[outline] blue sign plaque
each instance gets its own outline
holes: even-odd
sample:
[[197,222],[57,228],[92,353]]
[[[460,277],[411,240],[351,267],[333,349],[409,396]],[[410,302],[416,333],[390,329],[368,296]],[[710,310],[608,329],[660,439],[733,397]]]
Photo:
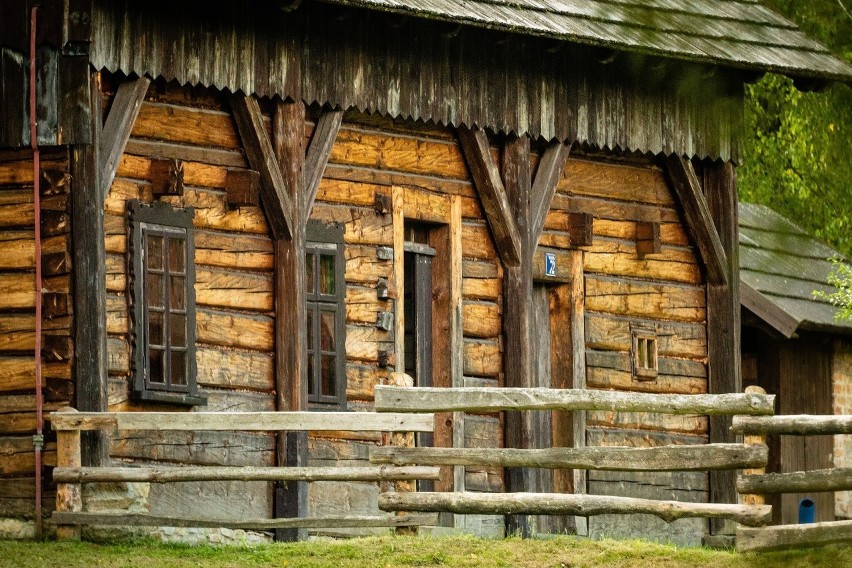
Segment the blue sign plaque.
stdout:
[[556,257],[555,253],[544,253],[545,263],[545,276],[551,277],[555,277],[557,275],[556,262]]

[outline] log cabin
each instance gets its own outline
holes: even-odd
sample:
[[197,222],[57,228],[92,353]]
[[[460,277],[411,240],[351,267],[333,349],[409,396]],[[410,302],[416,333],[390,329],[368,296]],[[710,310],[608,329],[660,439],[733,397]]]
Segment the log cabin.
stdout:
[[[835,290],[826,280],[835,267],[827,260],[841,257],[840,253],[824,244],[792,222],[766,206],[739,203],[740,276],[742,315],[742,362],[744,386],[756,385],[777,396],[777,413],[787,415],[810,414],[852,414],[852,323],[834,318],[836,308],[824,299],[813,297],[815,289],[829,295]],[[769,436],[770,460],[768,471],[781,473],[849,466],[852,455],[852,441],[849,436]],[[773,521],[778,524],[794,524],[798,522],[799,501],[806,496],[815,502],[817,522],[852,518],[852,498],[848,492],[806,494],[793,493],[773,496],[769,501],[773,506]]]
[[[335,410],[370,410],[374,388],[405,372],[417,386],[499,385],[592,388],[667,393],[735,393],[741,390],[736,166],[741,160],[744,86],[768,71],[786,74],[803,90],[851,80],[852,70],[786,20],[752,0],[632,3],[621,0],[502,1],[348,0],[169,1],[45,0],[2,0],[0,50],[0,516],[28,520],[51,509],[50,469],[56,462],[55,440],[37,413],[70,405],[80,410],[148,411]],[[460,447],[699,444],[732,439],[725,418],[591,412],[538,416],[458,414],[439,420],[433,436],[418,443]],[[383,437],[372,434],[177,433],[86,437],[84,464],[131,463],[258,465],[362,463]],[[283,516],[374,510],[379,486],[365,483],[216,483],[150,487],[130,500],[156,514],[190,513]],[[550,474],[468,468],[435,484],[440,490],[580,492],[735,503],[733,476],[725,473],[627,474],[574,472]],[[693,544],[730,528],[694,518],[666,525],[654,518],[537,519],[532,529],[521,520],[468,515],[441,520],[448,528],[491,536],[510,531],[646,536]],[[117,506],[107,488],[95,488],[87,506]]]

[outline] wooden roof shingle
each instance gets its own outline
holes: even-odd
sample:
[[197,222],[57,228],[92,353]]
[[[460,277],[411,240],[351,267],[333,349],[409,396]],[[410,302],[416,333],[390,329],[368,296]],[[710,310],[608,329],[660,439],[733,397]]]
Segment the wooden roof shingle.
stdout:
[[826,282],[828,274],[834,270],[828,259],[839,254],[778,213],[763,205],[739,203],[739,243],[741,298],[742,304],[787,337],[799,329],[805,329],[852,334],[852,322],[835,320],[836,308],[825,301],[813,297],[814,289],[830,293],[836,290]]
[[795,78],[852,81],[852,66],[834,57],[825,47],[802,34],[794,24],[754,0],[394,0],[323,0],[327,2],[519,33],[553,38],[573,42],[737,68],[781,73]]

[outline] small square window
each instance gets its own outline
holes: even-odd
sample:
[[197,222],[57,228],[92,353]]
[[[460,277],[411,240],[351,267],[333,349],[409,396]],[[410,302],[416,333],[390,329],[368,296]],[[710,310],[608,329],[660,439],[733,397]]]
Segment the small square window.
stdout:
[[167,402],[189,405],[205,404],[206,399],[197,395],[195,377],[195,342],[193,212],[191,208],[181,209],[159,202],[149,206],[133,199],[128,205],[128,214],[131,230],[129,251],[131,263],[129,291],[132,303],[133,395],[136,400]]
[[637,380],[653,380],[657,378],[658,374],[658,362],[657,339],[656,331],[653,329],[642,328],[637,326],[631,328],[632,343],[633,378]]

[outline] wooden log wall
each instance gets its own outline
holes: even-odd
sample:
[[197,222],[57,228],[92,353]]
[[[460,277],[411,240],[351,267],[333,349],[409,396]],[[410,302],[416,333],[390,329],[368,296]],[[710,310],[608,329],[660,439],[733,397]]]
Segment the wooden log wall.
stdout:
[[[33,517],[35,503],[34,455],[32,437],[36,432],[35,397],[35,254],[32,151],[28,150],[0,150],[0,516]],[[67,149],[47,148],[41,154],[41,226],[44,300],[42,373],[44,387],[45,413],[68,405],[74,398],[72,379],[73,330],[70,275],[71,267],[69,191],[70,187],[70,162]],[[48,436],[44,456],[47,474],[56,462],[55,436]],[[53,509],[53,486],[45,485],[45,515]]]
[[[197,380],[199,393],[208,398],[202,411],[275,411],[274,373],[273,248],[265,215],[259,206],[232,206],[227,203],[226,186],[228,170],[248,168],[226,98],[212,90],[184,89],[155,82],[149,88],[105,201],[105,233],[109,390],[110,411],[158,410],[183,410],[172,406],[130,401],[130,309],[128,298],[128,244],[127,201],[135,198],[147,203],[158,199],[178,207],[193,207],[195,235]],[[129,432],[118,433],[111,441],[111,458],[144,462],[175,462],[199,465],[269,466],[275,465],[274,434],[234,432]],[[231,514],[261,517],[271,516],[272,496],[268,483],[196,482],[151,488],[150,499],[153,513],[166,515]],[[181,160],[185,186],[182,195],[154,195],[156,158]],[[103,74],[104,112],[107,116],[117,78]]]
[[[852,415],[852,344],[847,340],[838,339],[834,341],[832,363],[832,398],[833,414],[839,414]],[[846,435],[835,435],[834,442],[833,467],[852,467],[852,436]],[[835,492],[834,512],[837,519],[852,519],[852,491]]]
[[[570,242],[571,213],[586,213],[593,216],[591,245],[582,247],[585,284],[586,387],[640,392],[697,394],[707,392],[706,285],[700,260],[688,236],[676,198],[655,162],[644,157],[573,152],[560,181],[539,247],[558,247]],[[644,447],[672,444],[699,444],[707,442],[707,417],[697,416],[676,416],[647,413],[586,412],[587,444]],[[705,502],[709,496],[706,473],[642,473],[588,472],[588,493]],[[669,525],[641,514],[630,519],[605,515],[589,519],[590,535],[618,535],[668,539],[683,543],[699,544],[707,523],[698,519],[682,520]],[[660,370],[655,380],[637,380],[632,376],[631,325],[656,330]],[[647,246],[648,228],[658,223],[659,243],[656,248]]]

